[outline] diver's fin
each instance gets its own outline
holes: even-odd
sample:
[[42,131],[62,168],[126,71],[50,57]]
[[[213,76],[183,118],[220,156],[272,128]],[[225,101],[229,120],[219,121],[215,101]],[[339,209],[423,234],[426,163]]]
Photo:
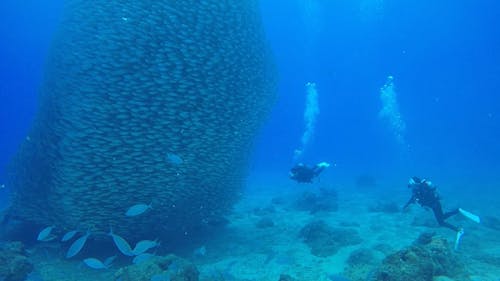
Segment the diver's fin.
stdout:
[[327,168],[331,165],[330,164],[326,162],[322,162],[317,164],[318,167]]
[[457,250],[462,236],[463,236],[464,232],[463,228],[459,229],[456,234],[456,238],[455,242],[454,249]]
[[480,223],[480,217],[467,211],[460,208],[459,207],[459,212],[464,216],[473,221],[477,223]]

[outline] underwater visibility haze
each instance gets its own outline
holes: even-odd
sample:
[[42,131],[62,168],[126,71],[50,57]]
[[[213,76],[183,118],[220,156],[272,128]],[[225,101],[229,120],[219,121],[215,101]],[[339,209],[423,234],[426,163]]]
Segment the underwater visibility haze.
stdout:
[[495,1],[296,0],[240,1],[59,0],[50,2],[4,0],[0,5],[0,280],[207,280],[328,280],[373,281],[500,280],[500,4]]

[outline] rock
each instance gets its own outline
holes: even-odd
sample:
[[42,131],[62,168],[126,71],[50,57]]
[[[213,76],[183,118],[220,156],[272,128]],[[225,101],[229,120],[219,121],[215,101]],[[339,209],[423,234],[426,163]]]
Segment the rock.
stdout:
[[338,197],[337,193],[334,189],[321,187],[318,194],[308,191],[305,192],[296,200],[294,205],[296,209],[304,211],[308,211],[313,214],[320,211],[329,212],[338,210]]
[[317,221],[313,221],[302,228],[299,235],[304,239],[304,241],[311,249],[311,254],[321,257],[326,257],[334,254],[341,248],[346,246],[358,244],[362,242],[362,240],[356,230],[345,228],[334,228],[327,225],[322,219]]
[[377,260],[374,255],[372,251],[368,249],[361,248],[353,251],[347,260],[347,266],[344,271],[345,276],[349,278],[349,280],[356,281],[363,281],[367,280],[367,276],[376,268]]
[[173,255],[168,255],[166,256],[157,256],[143,262],[121,268],[115,273],[115,278],[124,281],[150,281],[153,276],[160,274],[164,274],[168,276],[169,280],[176,281],[198,281],[199,272],[195,266],[189,262]]
[[266,228],[273,227],[274,225],[273,219],[266,217],[261,219],[256,223],[256,227],[259,228]]
[[286,274],[281,274],[279,278],[279,281],[294,281],[297,279],[292,278],[290,275]]
[[373,249],[382,253],[385,255],[386,255],[390,254],[393,250],[393,249],[390,245],[382,243],[379,243],[375,245],[374,244]]
[[374,272],[373,281],[394,281],[401,280],[424,281],[432,281],[434,277],[445,276],[461,280],[461,278],[465,279],[469,276],[464,265],[460,260],[458,256],[454,254],[450,246],[446,240],[439,237],[433,236],[431,241],[427,244],[423,244],[416,242],[411,246],[401,250],[386,257],[379,268]]
[[426,245],[432,242],[432,238],[435,236],[435,232],[423,232],[425,233],[421,233],[415,242],[416,244],[421,245]]
[[351,253],[347,260],[347,264],[351,266],[353,266],[363,264],[374,264],[375,262],[375,258],[373,253],[370,249],[360,248],[362,249],[357,249],[351,252]]
[[0,245],[0,276],[2,281],[24,281],[28,275],[33,269],[33,265],[29,261],[25,254],[24,247],[23,243],[17,242],[8,242]]

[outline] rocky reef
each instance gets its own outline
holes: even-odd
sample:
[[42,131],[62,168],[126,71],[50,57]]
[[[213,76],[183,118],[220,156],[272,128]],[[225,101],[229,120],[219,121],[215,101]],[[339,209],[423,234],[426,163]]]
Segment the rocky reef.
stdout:
[[184,281],[198,281],[198,277],[199,273],[195,266],[189,262],[173,255],[166,256],[157,256],[149,259],[149,260],[136,264],[120,268],[115,274],[115,279],[123,281],[140,281],[161,280]]
[[335,228],[330,226],[320,219],[309,223],[301,229],[300,236],[310,248],[313,255],[321,257],[326,257],[334,254],[341,248],[346,246],[360,244],[362,240],[356,230],[348,228]]
[[0,279],[4,281],[24,281],[28,275],[34,268],[32,264],[28,259],[25,252],[23,243],[18,242],[11,242],[7,243],[0,243]]
[[308,191],[303,192],[297,199],[294,204],[295,208],[302,211],[308,211],[312,214],[319,212],[330,212],[338,210],[338,195],[335,189],[325,187],[321,187],[317,193]]
[[413,245],[391,254],[384,259],[381,266],[374,272],[370,279],[373,281],[396,281],[401,280],[424,281],[431,281],[436,278],[445,277],[453,278],[453,280],[468,280],[468,273],[465,266],[460,259],[460,257],[454,253],[448,242],[443,238],[427,233],[423,233]]
[[349,256],[347,260],[347,265],[344,271],[344,275],[351,281],[366,281],[378,264],[378,261],[374,254],[372,250],[364,248],[360,248],[353,251]]

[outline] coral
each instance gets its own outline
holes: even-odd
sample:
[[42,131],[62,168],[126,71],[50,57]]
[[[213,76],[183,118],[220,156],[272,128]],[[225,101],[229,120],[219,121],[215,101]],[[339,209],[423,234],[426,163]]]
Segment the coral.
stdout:
[[197,281],[199,273],[195,266],[187,261],[173,255],[166,256],[157,256],[141,263],[128,266],[119,269],[115,274],[116,279],[124,281],[150,281],[153,276],[161,274],[165,274],[171,281]]
[[[379,268],[375,272],[371,280],[378,281],[394,281],[401,280],[424,281],[432,281],[434,277],[443,276],[447,276],[459,280],[467,280],[468,274],[458,256],[454,254],[449,244],[444,238],[433,236],[429,242],[428,235],[425,235],[425,238],[420,238],[411,246],[401,250],[386,257]],[[426,244],[421,244],[422,240]]]
[[11,242],[0,244],[0,279],[6,281],[21,281],[25,280],[29,273],[33,270],[33,266],[25,255],[24,246],[21,242]]
[[360,244],[362,240],[356,230],[344,228],[334,228],[329,226],[321,220],[311,222],[302,228],[299,235],[304,239],[304,241],[311,249],[311,254],[321,257],[326,257],[334,254],[341,248],[346,246]]

